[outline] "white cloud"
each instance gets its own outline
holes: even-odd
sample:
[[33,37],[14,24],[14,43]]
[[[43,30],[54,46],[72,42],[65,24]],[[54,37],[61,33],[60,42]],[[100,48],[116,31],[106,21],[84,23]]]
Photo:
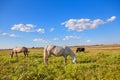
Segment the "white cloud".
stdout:
[[75,30],[79,32],[86,30],[93,29],[97,27],[102,24],[104,24],[111,21],[115,20],[115,18],[117,17],[113,16],[112,17],[107,20],[108,21],[104,21],[100,19],[98,19],[92,20],[87,18],[77,19],[69,19],[69,20],[62,23],[62,25],[66,25],[64,26],[66,27],[70,30]]
[[32,41],[37,42],[44,43],[48,43],[50,42],[40,38],[36,38]]
[[90,40],[85,41],[88,43],[93,42]]
[[34,32],[34,27],[36,27],[32,24],[16,24],[12,26],[11,30],[17,30],[25,32]]
[[44,29],[40,28],[36,30],[36,31],[40,33],[44,33],[46,31]]
[[12,34],[3,32],[4,33],[1,33],[2,36],[6,36],[13,37],[17,37],[17,35],[16,34]]
[[107,18],[107,22],[111,22],[115,20],[116,18],[116,16],[114,16],[110,17],[108,20]]
[[4,36],[8,35],[9,34],[4,32],[2,33],[0,34]]
[[75,39],[79,39],[79,37],[78,36],[66,36],[62,39],[65,40]]
[[53,38],[54,42],[55,41],[59,40],[59,38]]
[[32,24],[26,24],[26,26],[33,28],[36,26]]
[[12,26],[11,29],[12,30],[16,30],[24,32],[34,32],[45,33],[45,30],[43,28],[35,29],[35,25],[31,24],[16,24]]
[[89,19],[71,19],[67,21],[61,24],[66,26],[64,27],[66,27],[71,30],[78,30],[76,31],[80,32],[84,30],[92,29],[97,27],[98,25],[103,24],[103,21],[99,19],[93,20],[93,21]]
[[14,34],[9,34],[10,37],[16,37],[16,35]]
[[50,32],[52,32],[56,29],[52,28],[51,27]]

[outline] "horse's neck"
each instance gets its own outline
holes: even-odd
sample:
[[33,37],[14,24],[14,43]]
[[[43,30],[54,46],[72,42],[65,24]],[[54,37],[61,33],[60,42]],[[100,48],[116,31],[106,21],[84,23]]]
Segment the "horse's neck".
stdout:
[[65,49],[68,51],[70,56],[74,59],[76,57],[73,51],[69,48]]
[[74,53],[72,51],[70,55],[73,59],[76,57]]

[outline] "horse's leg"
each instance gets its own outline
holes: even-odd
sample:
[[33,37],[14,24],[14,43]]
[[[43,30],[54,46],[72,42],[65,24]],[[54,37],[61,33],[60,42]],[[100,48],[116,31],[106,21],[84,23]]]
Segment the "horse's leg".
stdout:
[[14,52],[13,51],[10,55],[12,59],[13,58]]
[[44,65],[47,66],[48,64],[48,54],[45,48],[44,53]]
[[26,57],[26,52],[24,50],[23,54],[24,52],[24,57]]
[[28,58],[28,51],[26,51],[26,55]]
[[26,57],[28,57],[28,52],[26,52]]
[[16,57],[18,57],[18,55],[16,51],[15,54],[16,52]]
[[47,66],[48,64],[48,56],[44,56],[44,65]]
[[24,57],[28,57],[28,52],[26,51],[24,51]]
[[48,59],[51,55],[51,53],[49,51],[46,57],[46,64],[48,64]]
[[79,50],[76,50],[76,54],[78,51]]

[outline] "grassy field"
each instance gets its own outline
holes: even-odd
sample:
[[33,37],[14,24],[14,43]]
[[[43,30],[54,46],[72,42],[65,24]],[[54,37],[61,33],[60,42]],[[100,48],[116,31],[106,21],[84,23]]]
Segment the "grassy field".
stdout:
[[[25,58],[24,59],[23,53],[19,54],[19,57],[17,58],[15,57],[11,59],[9,55],[10,51],[11,50],[0,50],[0,80],[120,80],[120,45],[111,45],[107,46],[85,46],[86,51],[85,52],[74,53],[77,55],[77,64],[72,64],[71,59],[71,58],[69,55],[68,58],[67,65],[64,65],[64,59],[63,57],[59,57],[51,56],[49,59],[49,64],[48,66],[44,66],[43,63],[43,49],[28,49],[30,50],[29,57]],[[75,52],[75,49],[78,47],[71,47],[71,49]]]

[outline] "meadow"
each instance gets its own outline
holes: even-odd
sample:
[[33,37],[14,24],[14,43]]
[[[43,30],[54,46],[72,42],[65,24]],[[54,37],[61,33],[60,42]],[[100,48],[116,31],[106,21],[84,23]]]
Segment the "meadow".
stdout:
[[[9,57],[10,50],[0,50],[0,80],[120,80],[120,45],[108,45],[106,46],[103,45],[99,46],[85,46],[86,51],[84,52],[75,53],[77,57],[77,64],[72,64],[70,55],[66,58],[68,58],[67,65],[64,65],[64,59],[63,57],[59,57],[51,56],[49,59],[49,64],[48,66],[44,66],[43,61],[43,48],[37,48],[29,49],[30,52],[28,57],[26,59],[23,54],[23,53],[18,54],[19,56],[17,59],[16,57],[10,58],[10,55]],[[70,47],[74,52],[78,46],[73,46],[75,47]]]

